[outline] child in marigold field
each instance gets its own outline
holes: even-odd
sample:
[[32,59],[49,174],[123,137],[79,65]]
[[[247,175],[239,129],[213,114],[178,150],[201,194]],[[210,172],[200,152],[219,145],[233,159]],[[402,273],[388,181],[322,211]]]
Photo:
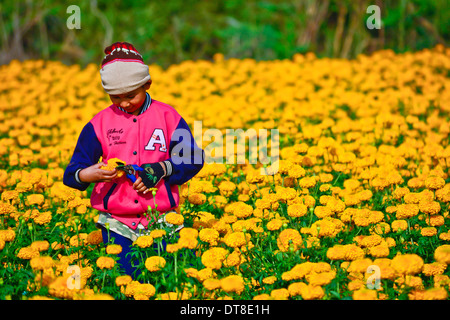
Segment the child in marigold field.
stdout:
[[[145,214],[151,207],[161,213],[159,223],[164,223],[164,215],[179,206],[179,191],[178,187],[192,178],[200,171],[204,163],[204,151],[198,147],[186,122],[173,107],[151,98],[147,92],[152,84],[148,66],[144,63],[142,57],[132,44],[124,42],[117,42],[106,48],[100,72],[103,87],[113,103],[93,117],[82,130],[70,162],[65,171],[63,181],[65,185],[82,191],[86,190],[91,183],[95,183],[91,196],[92,207],[100,211],[97,226],[102,229],[103,241],[107,243],[114,238],[114,243],[121,245],[123,249],[119,256],[119,263],[125,268],[125,272],[130,275],[136,270],[126,255],[137,238],[161,226],[150,226]],[[137,171],[136,179],[133,183],[126,175],[119,177],[117,169],[111,170],[102,169],[108,159],[121,159],[127,164],[133,164],[142,167],[144,171]],[[148,178],[147,172],[152,172],[151,179]]]

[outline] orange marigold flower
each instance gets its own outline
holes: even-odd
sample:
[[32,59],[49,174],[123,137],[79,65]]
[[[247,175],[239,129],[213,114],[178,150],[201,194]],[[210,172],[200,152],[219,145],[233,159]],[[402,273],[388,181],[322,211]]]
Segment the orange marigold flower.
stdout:
[[278,247],[282,252],[287,252],[289,249],[291,245],[294,251],[298,249],[302,244],[302,238],[300,234],[297,230],[288,228],[280,232],[280,233],[277,239],[277,243]]
[[421,272],[423,267],[424,263],[422,258],[416,254],[400,254],[392,259],[391,266],[400,274],[407,275],[411,275],[416,274]]
[[244,291],[245,287],[243,278],[241,276],[237,275],[231,275],[221,279],[220,282],[222,290],[223,290],[228,293],[233,292],[240,294]]
[[148,235],[145,235],[138,237],[136,241],[134,241],[133,245],[136,245],[141,248],[147,248],[152,246],[154,240],[152,236]]
[[436,287],[438,288],[433,288],[427,289],[424,293],[423,299],[426,300],[447,300],[448,296],[447,290],[445,288],[441,287]]
[[162,257],[158,256],[153,256],[146,259],[145,264],[146,269],[150,271],[151,272],[159,271],[160,269],[164,268],[166,264],[166,260]]
[[424,236],[430,237],[436,235],[437,233],[437,229],[434,227],[425,227],[421,229],[421,235]]
[[114,267],[115,263],[114,259],[109,257],[107,257],[101,256],[103,257],[99,257],[96,261],[97,266],[101,269],[111,269]]
[[[107,160],[107,165],[105,166],[101,166],[100,169],[111,171],[113,171],[117,166],[122,165],[126,165],[126,162],[117,158],[111,158]],[[125,172],[121,170],[118,170],[117,175],[118,177],[122,177]]]
[[117,244],[109,244],[111,245],[107,245],[106,249],[106,253],[108,254],[112,254],[116,255],[121,253],[122,251],[122,246]]
[[447,267],[447,264],[444,263],[434,262],[429,264],[424,264],[423,270],[422,273],[427,276],[432,276],[439,275],[443,274]]
[[174,225],[182,225],[184,222],[184,218],[182,215],[175,212],[170,212],[165,215],[165,219],[167,223]]
[[442,245],[438,247],[437,247],[434,253],[434,256],[437,262],[448,264],[450,264],[450,245]]

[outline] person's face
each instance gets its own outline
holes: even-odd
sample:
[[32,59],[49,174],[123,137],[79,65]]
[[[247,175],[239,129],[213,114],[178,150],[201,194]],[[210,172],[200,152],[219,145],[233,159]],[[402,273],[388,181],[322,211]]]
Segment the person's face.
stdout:
[[113,104],[122,108],[127,112],[131,113],[136,115],[144,102],[146,97],[146,92],[150,86],[150,82],[143,86],[130,92],[122,94],[116,95],[109,95],[111,100]]

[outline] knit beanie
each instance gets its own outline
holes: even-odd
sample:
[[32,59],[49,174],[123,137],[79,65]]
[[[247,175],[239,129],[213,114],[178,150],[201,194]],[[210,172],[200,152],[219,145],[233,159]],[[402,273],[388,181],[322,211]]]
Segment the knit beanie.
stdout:
[[104,52],[106,55],[102,61],[100,73],[103,89],[109,94],[122,94],[130,92],[142,86],[150,80],[149,67],[144,63],[141,55],[132,44],[125,42],[116,42],[105,48]]

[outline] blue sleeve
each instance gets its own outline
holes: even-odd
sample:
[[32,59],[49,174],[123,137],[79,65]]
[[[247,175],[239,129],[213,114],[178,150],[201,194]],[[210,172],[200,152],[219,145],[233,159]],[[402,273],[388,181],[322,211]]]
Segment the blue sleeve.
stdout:
[[169,147],[169,153],[171,156],[167,161],[171,162],[172,171],[171,175],[164,180],[171,185],[182,185],[196,175],[202,168],[204,164],[204,151],[198,147],[192,134],[190,129],[185,120],[181,118],[176,130],[173,132]]
[[88,123],[83,129],[79,137],[71,160],[64,173],[63,179],[63,183],[67,186],[83,191],[87,189],[90,184],[77,181],[76,176],[75,176],[78,170],[83,169],[99,162],[99,160],[103,152],[102,147],[97,137],[92,124]]

